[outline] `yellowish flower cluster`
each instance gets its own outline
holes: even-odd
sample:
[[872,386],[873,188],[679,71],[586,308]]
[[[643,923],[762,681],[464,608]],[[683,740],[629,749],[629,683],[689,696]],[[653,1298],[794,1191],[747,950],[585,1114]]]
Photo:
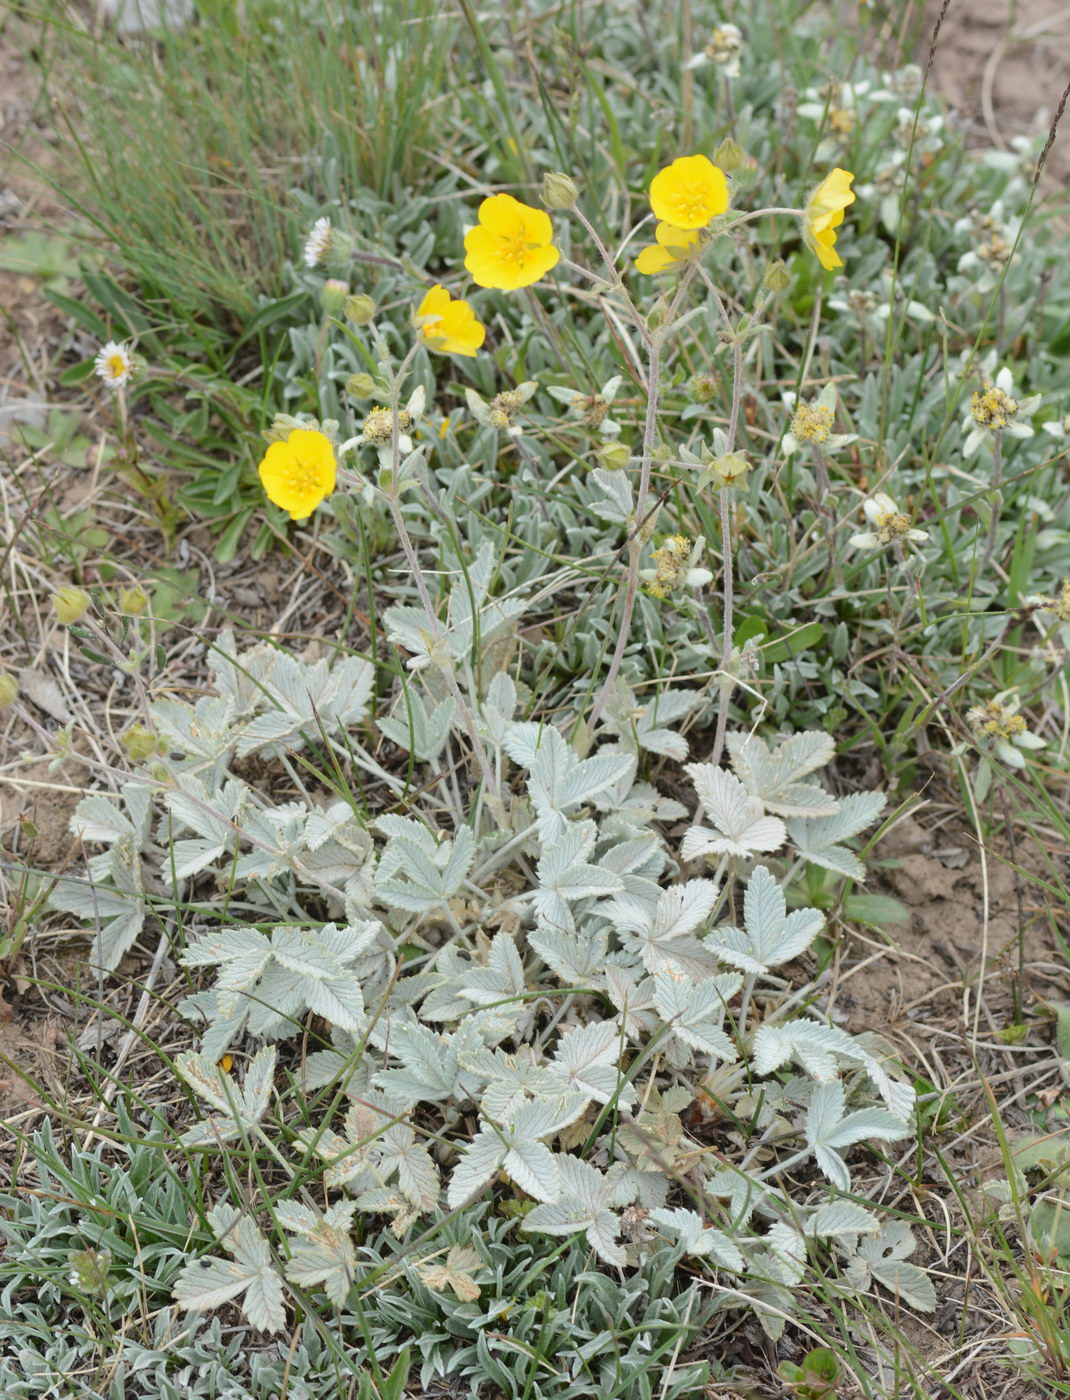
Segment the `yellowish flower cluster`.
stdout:
[[967,713],[967,722],[977,735],[989,738],[1011,739],[1026,732],[1026,721],[1021,715],[1010,712],[997,701],[993,700],[984,705],[971,708]]
[[819,444],[824,443],[828,438],[833,422],[834,411],[832,407],[818,403],[808,404],[800,402],[797,406],[792,419],[790,431],[795,438],[801,441],[813,441]]
[[1005,428],[1017,413],[1018,407],[1017,401],[1009,396],[1001,388],[988,384],[983,392],[979,391],[972,394],[970,406],[971,415],[975,422],[994,431]]

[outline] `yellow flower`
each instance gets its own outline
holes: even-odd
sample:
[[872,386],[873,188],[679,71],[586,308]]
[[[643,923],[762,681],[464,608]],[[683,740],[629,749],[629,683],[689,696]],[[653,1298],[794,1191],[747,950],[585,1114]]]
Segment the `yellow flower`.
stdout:
[[844,266],[843,261],[835,250],[836,236],[835,230],[843,221],[845,208],[857,198],[850,188],[855,175],[841,168],[834,168],[810,195],[803,218],[803,236],[806,243],[815,253],[824,268],[830,270]]
[[468,302],[461,299],[453,299],[444,287],[436,285],[427,292],[416,313],[416,323],[420,337],[432,351],[474,357],[485,338],[485,328],[476,318]]
[[656,244],[643,248],[635,260],[635,267],[642,274],[651,275],[685,262],[702,246],[698,230],[686,230],[664,222],[659,222],[655,229]]
[[729,201],[727,183],[724,173],[702,154],[677,159],[655,176],[650,187],[650,203],[656,218],[681,230],[697,230],[707,225],[713,218],[727,211]]
[[321,432],[305,429],[295,429],[284,442],[271,443],[258,469],[268,499],[288,512],[293,520],[304,520],[334,490],[336,482],[336,461],[330,440]]
[[465,235],[465,266],[479,287],[513,290],[529,286],[547,274],[558,262],[559,252],[552,242],[552,223],[547,213],[526,205],[507,194],[498,194],[484,200],[479,209],[479,224]]

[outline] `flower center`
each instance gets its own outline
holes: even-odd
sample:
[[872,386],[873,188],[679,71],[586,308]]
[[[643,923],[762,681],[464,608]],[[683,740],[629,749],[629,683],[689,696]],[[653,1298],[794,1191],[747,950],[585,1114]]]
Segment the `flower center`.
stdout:
[[877,515],[875,523],[883,543],[888,543],[907,534],[911,527],[910,517],[900,512],[885,512]]
[[122,356],[114,354],[107,359],[107,368],[111,377],[117,379],[121,377],[125,373],[126,367],[126,363]]
[[318,463],[306,461],[296,456],[291,459],[285,479],[287,490],[300,497],[316,492],[322,487],[322,472]]
[[692,223],[699,219],[708,219],[709,213],[708,193],[703,186],[692,183],[682,185],[676,196],[676,205],[679,213],[683,215],[683,222]]
[[975,392],[971,399],[971,415],[976,422],[995,431],[1005,428],[1017,412],[1017,401],[1011,398],[999,388],[989,385],[983,393]]
[[525,271],[531,256],[532,244],[529,242],[525,228],[521,224],[513,233],[501,236],[500,260],[518,271]]

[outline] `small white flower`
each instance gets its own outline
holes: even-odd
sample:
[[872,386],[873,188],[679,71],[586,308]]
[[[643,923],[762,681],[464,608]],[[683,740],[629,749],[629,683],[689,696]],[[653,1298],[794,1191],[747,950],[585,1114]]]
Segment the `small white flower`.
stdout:
[[621,430],[620,425],[609,416],[609,409],[621,385],[621,376],[613,376],[597,394],[585,394],[574,388],[563,386],[547,386],[547,391],[555,400],[566,405],[571,413],[575,414],[581,422],[605,438],[617,438]]
[[740,57],[744,42],[742,33],[736,25],[726,22],[715,27],[710,33],[708,41],[703,49],[690,60],[686,67],[692,69],[704,67],[711,64],[716,65],[727,78],[734,79],[740,76]]
[[1070,415],[1043,423],[1043,430],[1056,437],[1061,439],[1070,436]]
[[834,434],[831,430],[835,415],[837,401],[835,385],[827,384],[812,403],[806,403],[798,398],[794,392],[788,391],[781,396],[784,406],[793,415],[791,423],[781,442],[781,450],[786,457],[800,450],[808,440],[818,444],[823,452],[828,453],[857,440],[857,434]]
[[885,493],[880,492],[863,502],[863,512],[874,530],[853,535],[849,542],[853,547],[869,549],[882,549],[898,541],[922,542],[930,538],[927,532],[912,528],[910,517],[900,512],[894,500]]
[[700,801],[714,827],[693,826],[684,835],[680,855],[684,862],[705,854],[731,855],[748,859],[756,853],[775,851],[783,845],[787,835],[784,823],[778,818],[765,815],[763,801],[748,794],[742,782],[727,770],[706,763],[685,765],[685,770],[692,779]]
[[1025,439],[1034,436],[1034,428],[1025,420],[1037,410],[1041,400],[1040,394],[1018,398],[1010,370],[1005,365],[996,376],[994,384],[986,383],[984,390],[975,392],[971,398],[969,415],[964,419],[963,430],[966,436],[962,451],[965,457],[971,457],[984,442],[991,445],[994,434],[1001,433],[1014,438]]
[[322,216],[314,222],[304,245],[303,256],[306,267],[314,268],[324,261],[331,249],[334,232],[330,219]]
[[94,361],[95,372],[111,390],[117,390],[127,384],[133,375],[135,366],[132,354],[127,344],[108,341],[98,352]]

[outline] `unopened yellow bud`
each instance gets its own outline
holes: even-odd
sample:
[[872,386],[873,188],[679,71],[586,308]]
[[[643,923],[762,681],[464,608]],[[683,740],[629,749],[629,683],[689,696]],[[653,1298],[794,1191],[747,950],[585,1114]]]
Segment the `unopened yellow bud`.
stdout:
[[617,440],[610,440],[602,443],[597,450],[597,455],[602,466],[607,470],[613,471],[625,469],[629,464],[631,457],[631,452],[627,445]]
[[372,323],[377,313],[377,307],[375,301],[369,296],[365,294],[356,294],[347,297],[345,301],[345,314],[347,319],[356,326],[362,326]]
[[574,182],[568,175],[561,172],[548,172],[543,176],[541,192],[542,201],[546,208],[553,210],[566,210],[575,206],[578,196],[578,191]]
[[349,376],[346,382],[346,392],[352,397],[358,399],[366,399],[375,395],[378,391],[378,386],[374,378],[369,373],[358,373]]
[[17,698],[19,689],[16,677],[8,672],[0,672],[0,709],[13,704]]
[[91,596],[83,589],[71,586],[58,589],[52,596],[52,603],[59,621],[66,626],[72,624],[83,618],[91,603]]
[[322,285],[320,293],[321,306],[328,315],[337,315],[346,304],[349,293],[348,284],[341,280],[332,278],[326,280]]
[[142,585],[138,584],[123,589],[120,593],[119,601],[120,609],[123,613],[131,615],[140,615],[145,610],[149,603],[149,595]]
[[139,723],[134,723],[123,735],[121,741],[131,760],[136,762],[142,761],[157,752],[158,746],[156,736],[147,728]]
[[792,278],[783,260],[778,258],[772,261],[767,268],[763,278],[763,285],[767,290],[777,293],[787,290],[791,286]]
[[713,157],[713,163],[727,173],[731,173],[737,170],[744,164],[745,154],[742,148],[730,137],[724,139],[715,150]]

